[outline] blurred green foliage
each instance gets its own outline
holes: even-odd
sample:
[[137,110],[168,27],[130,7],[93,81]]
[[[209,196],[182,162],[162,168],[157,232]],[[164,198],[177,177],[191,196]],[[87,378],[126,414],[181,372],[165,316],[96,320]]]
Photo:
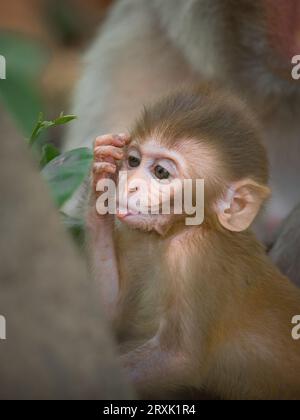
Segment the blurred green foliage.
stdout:
[[[74,120],[77,116],[61,114],[53,120],[44,120],[43,115],[40,111],[44,108],[43,102],[38,82],[43,68],[47,60],[47,56],[41,46],[32,40],[14,34],[0,33],[0,54],[6,58],[6,71],[7,79],[2,81],[0,85],[0,100],[11,114],[20,130],[28,140],[28,144],[40,164],[42,175],[47,182],[55,202],[59,210],[70,199],[89,173],[93,155],[91,150],[87,148],[81,148],[62,153],[52,144],[47,142],[46,132],[50,128],[66,124]],[[65,223],[75,239],[82,238],[83,224],[81,220],[72,219],[61,213]]]
[[47,55],[42,47],[37,42],[12,33],[0,32],[0,54],[4,56],[6,60],[6,71],[7,79],[0,84],[0,100],[11,114],[19,127],[26,136],[30,135],[33,125],[40,110],[44,108],[42,97],[37,81],[39,79],[41,72],[47,61]]

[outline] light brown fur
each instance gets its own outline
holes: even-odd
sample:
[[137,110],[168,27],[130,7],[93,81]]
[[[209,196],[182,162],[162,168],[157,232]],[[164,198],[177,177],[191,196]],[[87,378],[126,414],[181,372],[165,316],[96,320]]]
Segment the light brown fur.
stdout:
[[[143,155],[146,146],[155,143],[152,150],[159,154],[162,146],[181,153],[184,168],[188,167],[187,177],[198,178],[204,175],[206,182],[205,222],[199,226],[186,226],[183,218],[172,214],[168,216],[134,216],[133,222],[115,220],[114,215],[95,216],[90,226],[94,239],[92,246],[95,262],[102,258],[102,264],[96,274],[97,281],[104,284],[103,291],[109,285],[118,290],[110,301],[108,311],[122,348],[121,360],[138,392],[144,398],[165,398],[190,389],[210,391],[225,399],[300,399],[300,343],[292,338],[292,318],[300,312],[300,291],[281,275],[268,259],[263,248],[248,229],[268,193],[267,183],[268,173],[266,158],[255,123],[245,107],[229,94],[210,86],[179,91],[146,109],[133,130],[131,137],[122,135],[111,137],[125,147],[122,168],[126,168],[127,150],[133,140],[138,142],[142,159],[138,167],[128,169],[129,177],[146,176],[149,155]],[[95,159],[105,153],[110,136],[98,137],[95,146]],[[217,204],[231,185],[236,188],[227,210]],[[191,160],[184,146],[186,141],[193,142],[194,152]],[[94,168],[94,181],[106,175]]]

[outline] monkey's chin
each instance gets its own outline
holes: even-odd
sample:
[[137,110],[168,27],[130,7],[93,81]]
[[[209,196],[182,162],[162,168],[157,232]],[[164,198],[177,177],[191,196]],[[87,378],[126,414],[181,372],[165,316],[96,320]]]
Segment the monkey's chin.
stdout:
[[116,214],[117,219],[128,226],[129,228],[138,230],[142,232],[154,232],[163,237],[166,235],[172,225],[170,222],[169,216],[164,217],[161,215],[148,214],[140,213],[131,213],[130,211],[124,214]]
[[117,213],[116,216],[122,223],[124,223],[130,227],[134,229],[138,229],[142,231],[148,232],[152,230],[155,230],[155,217],[151,215],[147,214],[139,213],[129,211],[126,213]]

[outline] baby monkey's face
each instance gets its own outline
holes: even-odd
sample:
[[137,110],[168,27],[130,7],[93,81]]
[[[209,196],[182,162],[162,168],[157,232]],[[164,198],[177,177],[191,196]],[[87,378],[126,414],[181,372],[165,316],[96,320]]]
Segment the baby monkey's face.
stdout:
[[132,227],[148,231],[156,230],[159,234],[164,234],[174,222],[183,220],[182,208],[183,193],[183,183],[187,166],[187,162],[183,158],[178,152],[162,146],[157,141],[149,140],[141,144],[133,140],[127,147],[125,153],[123,161],[119,172],[117,212],[117,217],[123,222]]
[[204,220],[204,207],[206,220],[213,222],[216,229],[220,228],[235,232],[239,232],[248,229],[256,217],[263,202],[269,194],[269,190],[267,186],[258,182],[250,177],[240,178],[229,176],[221,159],[210,147],[205,146],[203,139],[181,139],[173,142],[169,146],[168,141],[154,138],[147,138],[140,142],[125,135],[119,136],[105,135],[96,139],[94,151],[95,157],[93,168],[93,184],[97,192],[101,190],[102,181],[106,181],[108,177],[114,181],[113,195],[100,194],[96,204],[97,211],[101,215],[106,198],[113,197],[114,204],[113,211],[122,222],[127,224],[131,227],[147,231],[155,231],[161,235],[165,235],[173,225],[180,228],[184,225],[201,225]]
[[117,192],[117,217],[123,222],[134,228],[146,231],[155,231],[162,235],[166,234],[173,225],[201,225],[204,220],[204,212],[206,219],[218,220],[216,228],[221,227],[234,232],[238,232],[248,229],[257,215],[262,203],[269,194],[269,189],[250,178],[228,181],[226,175],[220,176],[221,171],[218,159],[199,141],[184,140],[177,142],[173,148],[165,146],[162,142],[156,139],[147,139],[141,143],[134,140],[129,143],[126,149],[119,174]]

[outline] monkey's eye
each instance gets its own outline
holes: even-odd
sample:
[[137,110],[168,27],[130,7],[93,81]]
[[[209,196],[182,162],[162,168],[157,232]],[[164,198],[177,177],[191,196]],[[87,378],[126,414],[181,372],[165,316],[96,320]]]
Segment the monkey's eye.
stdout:
[[164,179],[168,179],[170,177],[170,173],[164,168],[160,165],[157,165],[154,169],[154,173],[156,177],[157,178],[161,180]]
[[140,164],[140,159],[137,157],[132,155],[128,157],[128,163],[129,167],[138,167]]

